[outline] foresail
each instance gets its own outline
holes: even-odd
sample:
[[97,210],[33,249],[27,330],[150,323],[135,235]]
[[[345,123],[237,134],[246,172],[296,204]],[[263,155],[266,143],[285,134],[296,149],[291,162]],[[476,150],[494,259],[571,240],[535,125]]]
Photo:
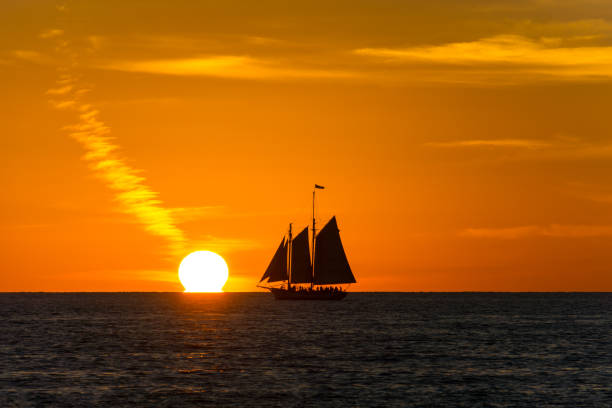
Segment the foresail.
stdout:
[[264,274],[261,279],[260,282],[268,278],[268,282],[274,282],[278,281],[287,280],[287,245],[284,238],[283,239]]
[[336,220],[334,216],[321,230],[316,238],[314,269],[314,284],[321,285],[332,284],[355,283],[356,281],[352,272],[342,245]]
[[308,227],[306,227],[294,238],[292,242],[291,263],[292,267],[291,272],[291,283],[310,283],[312,280],[312,267],[310,257],[308,238]]

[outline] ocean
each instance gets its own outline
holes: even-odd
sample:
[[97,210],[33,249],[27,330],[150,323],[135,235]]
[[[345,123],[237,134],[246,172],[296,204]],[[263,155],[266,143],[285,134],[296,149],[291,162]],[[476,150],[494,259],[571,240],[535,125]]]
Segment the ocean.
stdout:
[[0,294],[0,407],[45,406],[251,407],[376,407],[447,406],[612,407],[612,293],[351,293],[341,302],[275,301],[269,293],[186,294],[182,293],[107,293],[9,294]]

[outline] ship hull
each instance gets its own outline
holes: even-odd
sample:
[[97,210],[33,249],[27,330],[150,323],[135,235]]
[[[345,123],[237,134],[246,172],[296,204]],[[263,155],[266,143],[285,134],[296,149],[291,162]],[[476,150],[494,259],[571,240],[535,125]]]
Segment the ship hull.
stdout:
[[268,288],[274,296],[276,300],[341,300],[345,298],[348,292],[317,291],[316,290],[310,291],[290,291],[286,289],[274,288]]

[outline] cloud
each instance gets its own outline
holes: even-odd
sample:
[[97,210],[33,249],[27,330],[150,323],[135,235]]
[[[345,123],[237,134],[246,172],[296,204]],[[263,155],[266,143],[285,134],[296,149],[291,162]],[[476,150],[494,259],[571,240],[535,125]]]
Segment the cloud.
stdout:
[[57,109],[65,109],[74,107],[76,105],[76,101],[72,100],[51,100],[49,101],[52,106]]
[[55,88],[50,88],[52,89],[47,90],[46,94],[51,95],[63,95],[67,94],[71,91],[73,90],[73,86],[68,84],[64,85],[61,85]]
[[535,161],[552,160],[572,161],[581,160],[606,160],[612,157],[612,145],[606,141],[590,141],[575,137],[563,135],[554,135],[547,139],[474,139],[438,142],[427,142],[422,145],[426,147],[442,149],[475,149],[490,149],[489,151],[496,149],[496,153],[505,154],[490,157],[496,161],[537,160]]
[[603,188],[595,184],[580,182],[568,182],[566,187],[564,190],[567,194],[580,199],[597,203],[612,204],[612,190],[609,188]]
[[525,139],[493,139],[491,140],[464,140],[449,142],[435,142],[425,143],[426,146],[443,148],[464,147],[504,147],[515,148],[538,149],[551,146],[551,144],[542,141]]
[[142,176],[140,171],[130,166],[116,154],[118,148],[107,135],[111,131],[99,118],[99,112],[88,105],[80,105],[80,122],[75,125],[68,127],[71,137],[80,142],[86,151],[85,159],[90,162],[90,166],[96,173],[116,194],[115,198],[121,205],[124,212],[134,215],[149,233],[166,238],[170,242],[172,252],[184,253],[184,246],[186,239],[183,232],[178,228],[170,210],[164,208],[162,201],[158,198],[159,194],[146,185],[146,179]]
[[203,76],[242,79],[267,79],[271,80],[278,79],[303,79],[348,78],[357,76],[357,74],[345,71],[285,66],[276,62],[244,56],[224,55],[218,56],[191,58],[162,59],[139,61],[119,61],[101,65],[102,68],[121,71],[184,76]]
[[53,38],[64,35],[64,31],[60,29],[48,29],[39,34],[39,37],[43,39]]
[[27,50],[13,50],[12,55],[17,59],[40,64],[49,63],[50,59],[37,51]]
[[[79,80],[69,65],[60,67],[60,74],[54,87],[45,92],[51,96],[50,103],[58,109],[70,109],[76,112],[78,116],[77,122],[64,128],[73,139],[80,143],[85,151],[84,158],[99,179],[103,180],[108,187],[115,192],[115,198],[123,212],[134,216],[148,233],[164,238],[168,243],[170,253],[176,256],[184,255],[187,241],[185,234],[178,226],[171,209],[166,208],[159,198],[159,194],[148,186],[142,171],[129,165],[125,159],[118,154],[119,146],[110,135],[110,128],[100,118],[100,112],[93,106],[83,102],[80,98],[89,90],[79,85]],[[63,30],[50,30],[54,33],[44,38],[54,38],[57,44],[57,49],[69,62],[76,58],[67,41],[62,41],[59,37],[63,36]]]
[[469,74],[475,74],[482,79],[493,80],[503,77],[530,76],[547,77],[570,80],[580,80],[597,78],[612,79],[612,46],[563,46],[562,38],[540,38],[535,40],[519,35],[500,35],[467,42],[457,42],[438,45],[401,48],[363,48],[354,50],[355,54],[373,58],[385,64],[405,65],[432,64],[437,67],[437,79],[444,80],[453,75],[459,80],[470,80]]
[[534,225],[504,228],[469,228],[464,230],[459,234],[462,236],[478,238],[515,239],[537,236],[564,238],[608,237],[612,237],[612,226],[584,225],[563,225],[553,224],[548,226],[540,226]]
[[171,253],[178,255],[185,253],[186,237],[182,230],[178,227],[171,210],[164,207],[163,203],[159,198],[159,194],[150,188],[139,170],[129,165],[118,153],[119,147],[110,136],[110,128],[99,118],[100,112],[90,105],[79,101],[80,89],[73,85],[77,80],[65,75],[59,79],[57,87],[47,91],[48,94],[61,97],[61,99],[51,101],[56,108],[65,109],[74,109],[78,114],[78,122],[65,128],[71,137],[80,143],[85,151],[85,159],[98,178],[104,181],[108,187],[115,192],[115,198],[124,213],[133,215],[147,231],[154,235],[162,237],[168,241]]
[[516,33],[521,33],[525,36],[532,38],[563,38],[565,43],[591,41],[607,37],[612,33],[612,23],[604,19],[587,19],[568,21],[557,21],[553,20],[545,21],[535,21],[531,19],[516,21],[509,29]]
[[100,49],[106,42],[106,38],[102,36],[97,36],[93,35],[87,37],[87,41],[92,50],[96,50]]
[[250,44],[257,45],[262,45],[266,46],[269,45],[273,45],[286,44],[286,41],[281,40],[274,38],[269,37],[253,36],[246,36],[245,41]]
[[[85,152],[83,157],[98,178],[115,193],[114,198],[119,204],[121,211],[133,216],[150,234],[164,238],[167,242],[170,254],[174,256],[183,256],[190,250],[203,248],[223,252],[256,247],[257,243],[247,240],[218,238],[209,235],[199,241],[188,241],[185,232],[179,227],[180,223],[208,216],[218,211],[219,207],[199,207],[167,208],[159,197],[159,193],[149,187],[142,171],[128,164],[127,160],[119,154],[120,146],[110,134],[112,129],[100,118],[100,111],[93,106],[82,101],[82,96],[90,90],[81,86],[79,79],[67,65],[59,68],[60,73],[55,85],[45,93],[50,97],[49,102],[58,109],[70,109],[76,113],[78,120],[74,124],[64,127],[68,134],[82,146]],[[55,38],[58,45],[57,49],[65,55],[69,61],[76,58],[68,43]]]

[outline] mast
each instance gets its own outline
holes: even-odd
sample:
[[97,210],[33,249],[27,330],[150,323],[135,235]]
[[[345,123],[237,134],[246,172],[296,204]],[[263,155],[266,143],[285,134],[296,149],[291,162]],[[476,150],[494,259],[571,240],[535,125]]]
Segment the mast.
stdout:
[[312,289],[314,282],[314,267],[315,245],[315,236],[316,232],[315,225],[316,221],[315,220],[315,195],[316,189],[317,188],[313,189],[313,198],[312,211],[313,215],[312,224],[312,260],[311,265],[312,263],[312,267],[311,286],[310,284],[311,289]]
[[313,191],[313,198],[312,211],[313,215],[312,232],[312,269],[311,290],[315,282],[314,281],[315,271],[314,267],[315,255],[315,241],[316,231],[315,208],[315,195],[316,189],[323,189],[326,187],[315,184]]
[[287,263],[287,268],[288,286],[288,290],[292,289],[291,288],[291,274],[292,268],[291,269],[292,248],[292,223],[290,223],[289,226],[288,242]]

